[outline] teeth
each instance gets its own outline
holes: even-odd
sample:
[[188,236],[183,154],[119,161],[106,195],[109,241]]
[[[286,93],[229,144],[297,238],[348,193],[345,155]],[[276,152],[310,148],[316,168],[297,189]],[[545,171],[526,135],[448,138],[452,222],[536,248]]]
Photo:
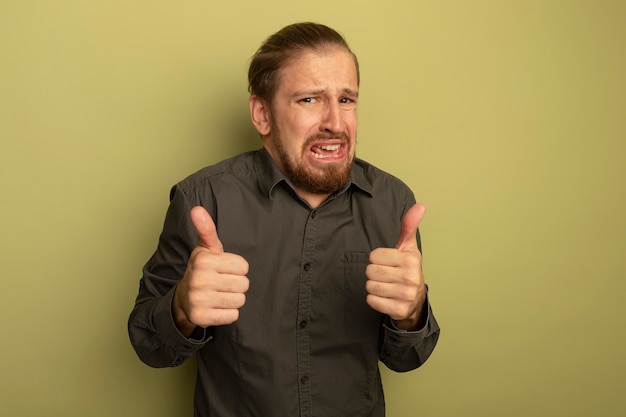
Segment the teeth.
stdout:
[[[334,152],[340,149],[342,145],[338,144],[334,144],[332,145],[322,145],[318,146],[319,149],[330,152]],[[338,154],[334,154],[330,155],[318,153],[316,152],[312,149],[312,153],[314,157],[314,158],[319,159],[336,156]]]
[[[317,159],[321,159],[329,157],[329,155],[325,155],[314,152],[313,153],[313,157]],[[331,158],[334,155],[330,155]]]

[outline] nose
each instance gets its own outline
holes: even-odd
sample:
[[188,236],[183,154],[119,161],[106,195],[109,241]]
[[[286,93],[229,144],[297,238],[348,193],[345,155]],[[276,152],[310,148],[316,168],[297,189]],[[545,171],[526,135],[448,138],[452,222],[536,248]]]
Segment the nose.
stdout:
[[344,131],[344,125],[343,114],[341,109],[339,103],[335,102],[329,102],[325,108],[320,129],[322,131],[331,133],[336,134],[340,133]]

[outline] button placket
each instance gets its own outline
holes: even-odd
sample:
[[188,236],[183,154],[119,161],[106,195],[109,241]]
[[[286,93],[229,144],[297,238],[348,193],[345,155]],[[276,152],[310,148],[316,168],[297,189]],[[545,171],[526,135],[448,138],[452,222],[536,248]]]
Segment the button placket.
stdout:
[[310,415],[311,410],[310,351],[310,335],[311,305],[313,274],[315,269],[313,263],[317,241],[317,211],[313,210],[309,214],[308,218],[304,226],[303,241],[301,256],[301,270],[299,279],[298,300],[298,321],[296,322],[297,330],[296,336],[297,344],[298,381],[300,382],[299,395],[300,408],[302,415]]

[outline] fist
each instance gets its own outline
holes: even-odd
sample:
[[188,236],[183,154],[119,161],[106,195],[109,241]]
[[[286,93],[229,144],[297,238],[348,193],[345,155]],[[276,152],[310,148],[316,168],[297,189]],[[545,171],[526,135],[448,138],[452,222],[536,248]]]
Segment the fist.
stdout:
[[402,221],[400,235],[394,248],[378,248],[372,251],[369,258],[370,263],[366,269],[366,276],[367,303],[375,310],[387,315],[393,319],[398,327],[407,330],[412,330],[417,326],[426,296],[422,266],[422,258],[417,243],[417,231],[425,212],[425,205],[416,204],[407,211]]
[[203,207],[197,206],[192,209],[190,215],[199,238],[199,244],[192,252],[188,262],[186,272],[176,288],[173,303],[173,310],[174,318],[178,328],[185,336],[190,336],[197,326],[206,327],[230,324],[239,319],[239,310],[245,303],[245,294],[249,287],[249,281],[247,277],[249,266],[247,261],[242,257],[236,254],[224,252],[223,246],[218,236],[214,222],[208,213]]

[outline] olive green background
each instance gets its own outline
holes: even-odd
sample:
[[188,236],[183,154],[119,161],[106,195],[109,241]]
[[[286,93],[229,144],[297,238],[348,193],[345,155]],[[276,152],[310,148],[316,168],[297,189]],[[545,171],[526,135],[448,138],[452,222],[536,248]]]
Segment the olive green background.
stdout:
[[626,304],[626,1],[396,1],[380,2],[321,0],[315,2],[275,1],[1,0],[0,5],[0,231],[1,325],[0,416],[191,416],[194,363],[175,369],[152,370],[137,359],[127,339],[126,321],[136,294],[141,267],[154,250],[167,205],[170,186],[198,168],[260,145],[247,116],[246,71],[248,60],[265,37],[287,24],[306,19],[325,23],[343,32],[362,62],[358,155],[404,179],[428,209],[423,225],[425,272],[442,334],[436,352],[420,370],[405,374],[384,373],[389,416],[623,416],[626,412]]

